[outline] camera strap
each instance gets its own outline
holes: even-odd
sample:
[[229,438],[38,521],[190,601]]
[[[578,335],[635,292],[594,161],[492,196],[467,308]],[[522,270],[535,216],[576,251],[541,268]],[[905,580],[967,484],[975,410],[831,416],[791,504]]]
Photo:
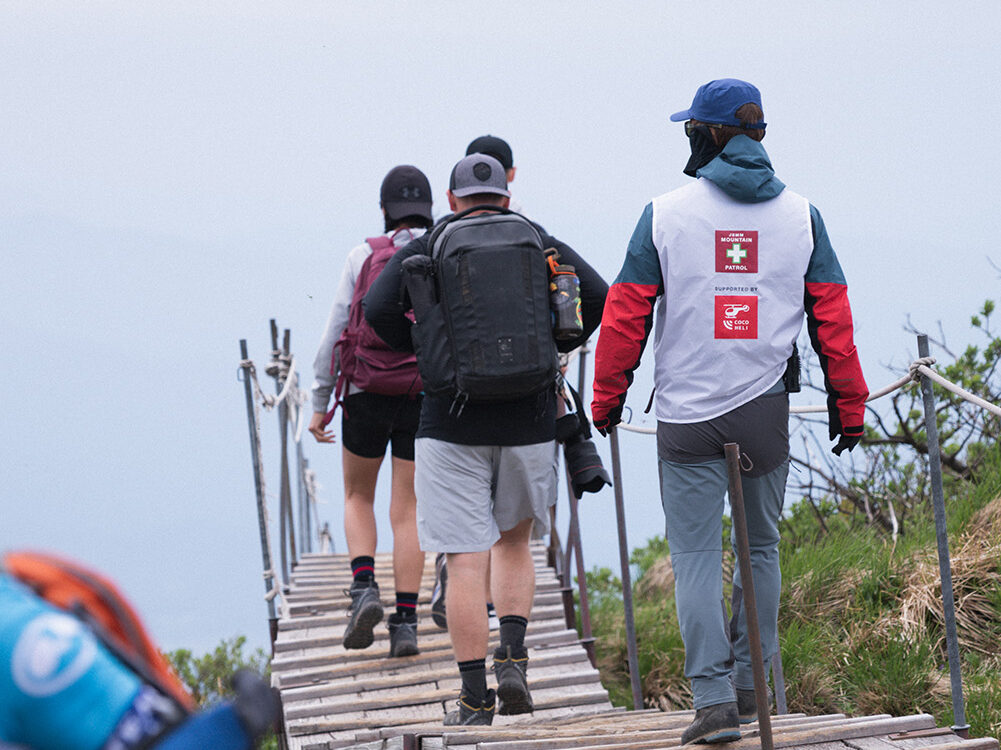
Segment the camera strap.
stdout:
[[[590,439],[592,435],[590,423],[586,416],[581,398],[578,392],[568,383],[563,379],[561,383],[560,393],[568,408],[573,407],[573,413],[576,415],[581,427],[581,431],[585,439]],[[567,390],[572,398],[567,397]]]

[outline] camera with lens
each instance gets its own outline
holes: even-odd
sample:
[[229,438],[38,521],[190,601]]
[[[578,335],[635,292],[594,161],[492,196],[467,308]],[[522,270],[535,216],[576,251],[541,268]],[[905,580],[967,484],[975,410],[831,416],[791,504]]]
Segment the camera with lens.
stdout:
[[572,491],[579,500],[585,492],[597,493],[606,485],[611,486],[612,482],[603,466],[595,445],[591,438],[590,424],[580,409],[578,396],[575,391],[573,395],[578,402],[578,410],[558,418],[556,422],[556,439],[564,446],[564,458],[570,478]]

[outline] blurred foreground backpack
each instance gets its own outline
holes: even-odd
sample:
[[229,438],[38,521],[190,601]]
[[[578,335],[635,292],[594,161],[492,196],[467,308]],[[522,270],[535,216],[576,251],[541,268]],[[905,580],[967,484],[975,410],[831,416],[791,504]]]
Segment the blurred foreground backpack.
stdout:
[[75,563],[51,555],[34,552],[11,552],[4,556],[3,567],[10,575],[31,589],[42,599],[88,624],[104,645],[124,664],[144,681],[172,699],[184,713],[192,713],[197,706],[164,657],[147,634],[137,614],[114,585],[103,576]]

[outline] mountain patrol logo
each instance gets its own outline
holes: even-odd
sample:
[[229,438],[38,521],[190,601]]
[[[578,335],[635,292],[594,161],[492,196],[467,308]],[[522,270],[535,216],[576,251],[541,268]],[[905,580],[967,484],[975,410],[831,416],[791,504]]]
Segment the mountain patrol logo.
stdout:
[[715,235],[716,242],[715,269],[717,273],[758,273],[758,231],[726,231],[716,230]]
[[715,312],[714,316],[715,324],[715,339],[756,339],[758,335],[757,327],[758,319],[758,297],[749,295],[733,296],[720,296],[714,297]]

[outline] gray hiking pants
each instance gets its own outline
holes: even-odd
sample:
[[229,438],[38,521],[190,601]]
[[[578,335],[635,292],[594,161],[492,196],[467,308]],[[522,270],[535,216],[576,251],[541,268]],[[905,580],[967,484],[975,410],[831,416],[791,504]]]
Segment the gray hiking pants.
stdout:
[[[778,521],[782,508],[788,468],[788,400],[784,393],[771,392],[717,419],[691,425],[659,425],[659,458],[661,493],[675,582],[676,607],[686,652],[685,675],[690,679],[695,709],[736,700],[733,688],[754,689],[739,570],[734,574],[734,616],[728,626],[723,596],[722,563],[722,518],[728,479],[722,448],[723,442],[736,442],[755,465],[751,471],[741,476],[763,653],[766,666],[778,650],[777,621],[781,580],[778,552]],[[708,445],[718,442],[718,450]]]

